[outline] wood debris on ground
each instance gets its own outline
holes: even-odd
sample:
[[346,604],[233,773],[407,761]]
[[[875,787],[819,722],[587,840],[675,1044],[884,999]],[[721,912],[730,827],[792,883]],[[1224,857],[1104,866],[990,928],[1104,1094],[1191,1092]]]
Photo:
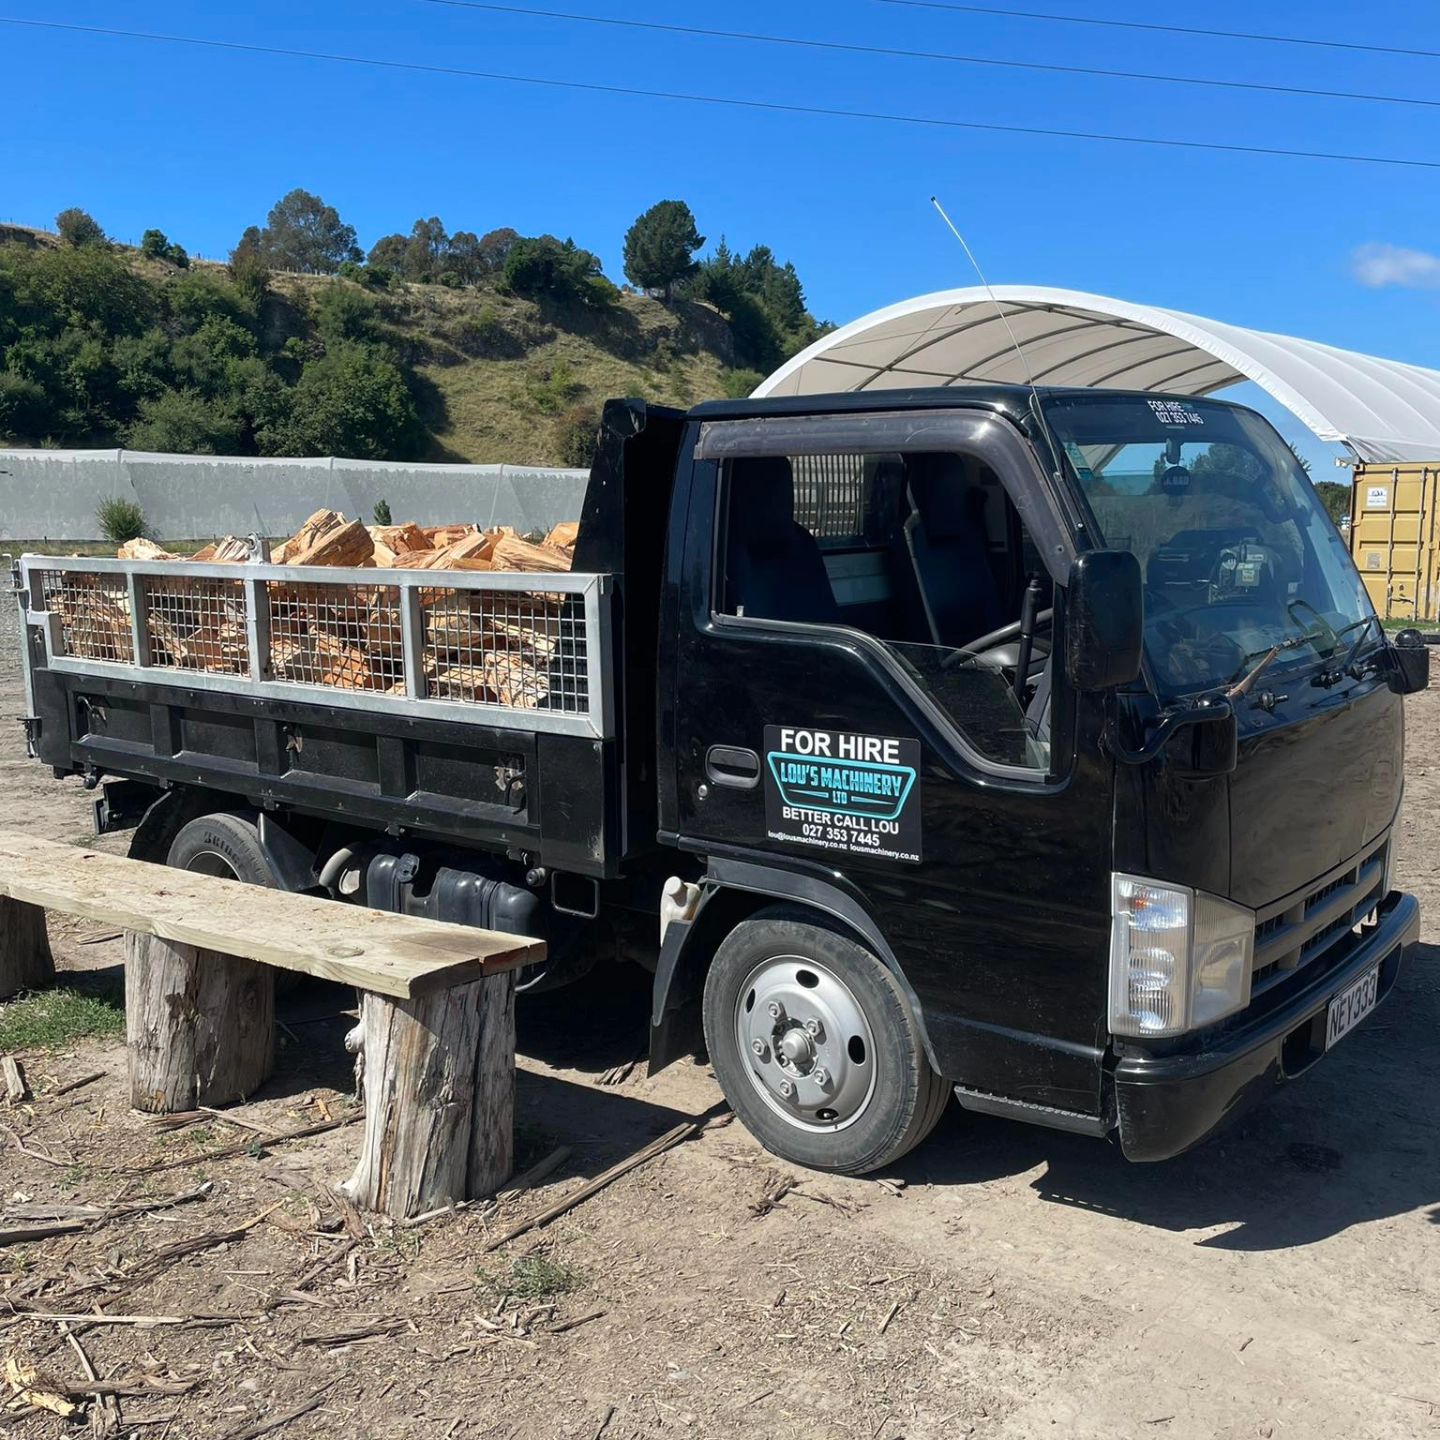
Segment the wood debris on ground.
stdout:
[[[473,591],[438,584],[418,591],[424,634],[422,693],[431,698],[532,708],[547,704],[567,612],[567,597],[547,592]],[[270,614],[269,674],[263,678],[404,696],[408,691],[404,669],[400,591],[377,576],[375,583],[339,584],[321,579],[271,581],[268,591]],[[391,524],[370,526],[323,508],[270,552],[270,562],[290,566],[544,574],[570,572],[579,522],[563,522],[529,539],[508,526]],[[150,601],[145,624],[151,664],[220,674],[247,675],[250,661],[244,595],[237,580],[180,576],[146,580]],[[133,646],[128,594],[99,577],[76,574],[51,602],[61,615],[70,649],[93,658],[132,658]],[[227,536],[196,553],[194,560],[240,564],[256,558],[257,539]],[[122,559],[175,562],[182,558],[143,538],[126,542],[117,552]]]

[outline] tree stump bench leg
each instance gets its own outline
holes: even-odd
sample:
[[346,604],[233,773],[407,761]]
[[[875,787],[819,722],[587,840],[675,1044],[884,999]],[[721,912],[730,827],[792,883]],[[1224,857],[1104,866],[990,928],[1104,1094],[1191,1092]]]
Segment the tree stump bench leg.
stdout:
[[515,971],[510,970],[406,1002],[368,993],[363,996],[360,1029],[366,1111],[361,1155],[354,1174],[341,1188],[355,1204],[396,1217],[408,1217],[493,1193],[513,1173],[514,1021]]
[[0,896],[0,1000],[7,999],[23,991],[47,986],[53,983],[55,972],[47,934],[45,913],[42,907]]
[[274,1060],[274,971],[264,964],[127,931],[125,971],[126,1014],[131,1104],[149,1113],[169,1113],[231,1103],[253,1094],[272,1073]]

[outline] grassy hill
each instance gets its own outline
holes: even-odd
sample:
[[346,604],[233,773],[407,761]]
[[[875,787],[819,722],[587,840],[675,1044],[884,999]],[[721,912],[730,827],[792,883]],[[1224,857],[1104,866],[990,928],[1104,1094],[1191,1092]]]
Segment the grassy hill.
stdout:
[[[433,441],[432,458],[478,462],[555,463],[564,459],[566,418],[615,396],[640,396],[656,402],[684,406],[725,395],[735,382],[729,326],[717,312],[702,304],[677,300],[668,305],[637,295],[624,295],[612,310],[600,316],[546,307],[484,287],[455,291],[432,285],[399,284],[379,303],[388,320],[414,347],[412,364],[428,388],[421,411]],[[305,278],[303,286],[348,283]]]
[[[679,299],[667,302],[628,292],[601,309],[510,294],[498,281],[457,288],[392,279],[381,287],[337,277],[273,272],[246,286],[224,266],[197,260],[184,267],[120,246],[73,249],[48,232],[0,226],[0,444],[115,445],[219,453],[334,453],[472,462],[585,463],[585,435],[605,398],[627,394],[681,406],[750,389],[755,373],[737,369],[729,322],[709,304]],[[373,426],[347,447],[341,407],[382,403],[405,413],[388,429]],[[358,370],[340,372],[341,356],[361,352]]]

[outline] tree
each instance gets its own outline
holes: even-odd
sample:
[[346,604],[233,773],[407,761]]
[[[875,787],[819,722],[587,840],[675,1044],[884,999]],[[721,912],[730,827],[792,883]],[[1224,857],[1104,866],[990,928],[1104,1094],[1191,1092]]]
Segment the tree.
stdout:
[[488,232],[479,239],[477,248],[479,260],[485,272],[491,274],[500,274],[503,270],[511,249],[522,238],[516,230],[508,227],[503,227]]
[[255,226],[249,226],[229,256],[228,269],[232,285],[257,307],[267,292],[271,276],[269,266],[263,254],[261,229]]
[[425,435],[416,406],[399,368],[377,348],[351,342],[331,347],[322,358],[307,362],[290,396],[289,413],[264,426],[258,436],[262,453],[273,455],[319,456],[332,455],[369,459],[412,459],[424,449]]
[[405,247],[403,272],[406,279],[420,283],[428,283],[436,279],[445,268],[450,241],[444,226],[438,217],[416,219]]
[[1338,528],[1342,522],[1348,523],[1351,511],[1351,486],[1332,481],[1315,481],[1315,488],[1329,516]]
[[605,308],[619,296],[615,287],[603,274],[598,256],[578,247],[570,238],[562,242],[553,236],[518,239],[510,248],[503,269],[503,283],[514,293],[536,299],[578,303],[591,308]]
[[363,257],[357,245],[354,227],[344,223],[335,208],[327,204],[318,196],[297,187],[275,204],[268,214],[266,226],[259,233],[258,241],[261,254],[273,268],[319,274],[333,274],[344,260],[359,260]]
[[674,284],[694,274],[699,266],[692,256],[705,242],[697,230],[694,217],[687,204],[676,200],[663,200],[642,213],[631,226],[624,239],[624,272],[642,291],[660,290],[668,303]]
[[167,262],[185,269],[189,264],[189,256],[185,249],[177,243],[171,242],[162,230],[151,228],[143,233],[140,249],[142,254],[148,258]]
[[743,257],[730,250],[722,236],[713,254],[705,260],[687,286],[689,293],[714,305],[730,322],[738,360],[748,366],[768,372],[826,331],[807,309],[802,285],[792,263],[779,264],[769,246],[757,245]]
[[234,406],[224,399],[211,399],[193,389],[167,390],[158,396],[141,399],[138,419],[125,432],[126,445],[137,450],[178,454],[233,454],[240,448],[244,427],[243,419]]
[[21,375],[0,371],[0,440],[11,443],[39,440],[49,433],[54,419],[48,394],[42,384]]
[[98,222],[83,209],[72,207],[60,212],[56,218],[56,228],[63,242],[74,248],[90,246],[104,246],[108,244],[108,239]]
[[488,271],[481,240],[474,232],[460,231],[450,237],[447,266],[460,284],[470,286],[477,284],[484,278]]
[[366,259],[368,265],[385,269],[403,276],[408,242],[407,237],[398,233],[382,236],[371,248]]

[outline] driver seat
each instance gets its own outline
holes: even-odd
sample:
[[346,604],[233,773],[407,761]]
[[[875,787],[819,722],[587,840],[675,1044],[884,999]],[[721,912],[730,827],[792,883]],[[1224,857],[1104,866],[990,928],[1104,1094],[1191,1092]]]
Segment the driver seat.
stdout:
[[966,459],[952,453],[917,454],[910,459],[908,493],[911,509],[902,529],[925,626],[932,644],[956,649],[998,627],[1005,620],[991,562],[985,520],[986,495],[983,489],[969,481]]

